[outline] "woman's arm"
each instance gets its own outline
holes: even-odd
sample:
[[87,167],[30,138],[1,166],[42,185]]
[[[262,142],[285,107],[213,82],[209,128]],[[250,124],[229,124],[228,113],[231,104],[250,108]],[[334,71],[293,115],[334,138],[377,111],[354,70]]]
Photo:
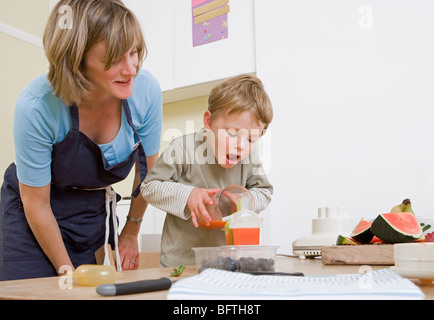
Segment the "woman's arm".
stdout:
[[[119,238],[119,253],[122,265],[122,269],[125,270],[137,269],[139,265],[138,236],[140,229],[140,224],[127,220]],[[143,218],[146,209],[148,204],[140,194],[136,198],[132,198],[128,215],[133,218]],[[141,183],[138,163],[135,164],[135,173],[133,185],[133,190],[137,185]],[[148,170],[150,170],[158,159],[158,152],[157,154],[147,157],[147,162]]]
[[58,224],[51,209],[50,200],[50,184],[43,187],[32,187],[25,185],[20,182],[19,184],[22,203],[23,203],[25,215],[31,229],[40,246],[53,265],[57,272],[60,272],[60,267],[65,266],[70,266],[72,271],[74,268],[68,254],[63,241]]

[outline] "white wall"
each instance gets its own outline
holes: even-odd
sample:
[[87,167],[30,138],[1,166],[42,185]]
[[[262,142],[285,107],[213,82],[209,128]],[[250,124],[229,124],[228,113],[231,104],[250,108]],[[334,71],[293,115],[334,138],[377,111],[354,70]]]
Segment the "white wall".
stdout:
[[433,201],[434,189],[434,2],[429,0],[367,0],[363,1],[333,0],[256,0],[256,18],[257,74],[263,81],[274,105],[275,117],[271,126],[271,159],[269,176],[275,187],[275,196],[266,213],[265,241],[282,246],[280,252],[292,253],[291,243],[300,236],[310,234],[312,220],[321,206],[346,206],[353,217],[375,218],[379,213],[387,212],[407,196],[412,200],[416,214],[421,216],[434,215]]
[[156,76],[159,81],[163,91],[183,88],[222,79],[242,73],[250,73],[255,71],[254,24],[254,0],[241,0],[231,1],[229,5],[230,9],[228,15],[229,35],[227,39],[210,43],[202,46],[192,47],[192,0],[123,0],[126,5],[135,13],[142,25],[149,52],[143,66]]
[[0,184],[2,184],[5,170],[15,159],[15,153],[13,141],[13,121],[15,105],[18,95],[29,82],[37,76],[47,71],[47,63],[43,48],[34,43],[41,44],[46,21],[49,13],[48,6],[49,0],[43,0],[32,1],[24,0],[16,0],[12,1],[0,0],[0,95],[2,99],[0,110],[0,146],[2,150],[0,157]]

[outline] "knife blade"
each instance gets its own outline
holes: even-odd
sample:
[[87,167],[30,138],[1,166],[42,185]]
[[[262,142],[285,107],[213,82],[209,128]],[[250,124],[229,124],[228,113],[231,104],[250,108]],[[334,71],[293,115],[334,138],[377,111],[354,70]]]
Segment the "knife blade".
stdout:
[[285,272],[266,271],[246,271],[242,273],[245,273],[253,275],[264,275],[283,276],[304,276],[304,274],[300,272],[287,273]]

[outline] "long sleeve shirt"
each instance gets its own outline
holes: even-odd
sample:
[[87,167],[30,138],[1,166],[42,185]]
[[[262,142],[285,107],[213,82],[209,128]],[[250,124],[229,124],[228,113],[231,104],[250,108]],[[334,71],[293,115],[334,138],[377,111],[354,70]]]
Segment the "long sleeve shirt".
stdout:
[[219,188],[223,189],[231,185],[241,185],[248,189],[254,198],[255,208],[257,213],[265,209],[271,200],[273,188],[266,176],[256,150],[243,160],[232,168],[226,169],[222,167],[217,163],[211,147],[204,139],[204,130],[195,133],[176,138],[164,151],[148,174],[141,187],[141,193],[145,200],[152,205],[168,213],[163,228],[161,247],[161,264],[165,266],[175,266],[181,264],[195,264],[193,247],[221,246],[225,244],[224,231],[217,229],[212,230],[194,227],[187,204],[190,194],[194,188]]

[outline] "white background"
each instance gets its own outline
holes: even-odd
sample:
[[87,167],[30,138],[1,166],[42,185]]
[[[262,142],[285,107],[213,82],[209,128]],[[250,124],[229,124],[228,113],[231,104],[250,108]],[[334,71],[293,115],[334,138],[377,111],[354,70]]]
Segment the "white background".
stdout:
[[371,219],[389,210],[408,196],[411,200],[417,216],[434,216],[434,1],[391,0],[363,1],[350,0],[256,0],[256,62],[257,74],[263,81],[274,105],[275,117],[270,127],[271,149],[269,177],[275,188],[273,200],[266,213],[265,242],[280,245],[280,252],[292,253],[291,241],[311,233],[311,220],[317,217],[317,208],[324,206],[347,206],[352,217]]

